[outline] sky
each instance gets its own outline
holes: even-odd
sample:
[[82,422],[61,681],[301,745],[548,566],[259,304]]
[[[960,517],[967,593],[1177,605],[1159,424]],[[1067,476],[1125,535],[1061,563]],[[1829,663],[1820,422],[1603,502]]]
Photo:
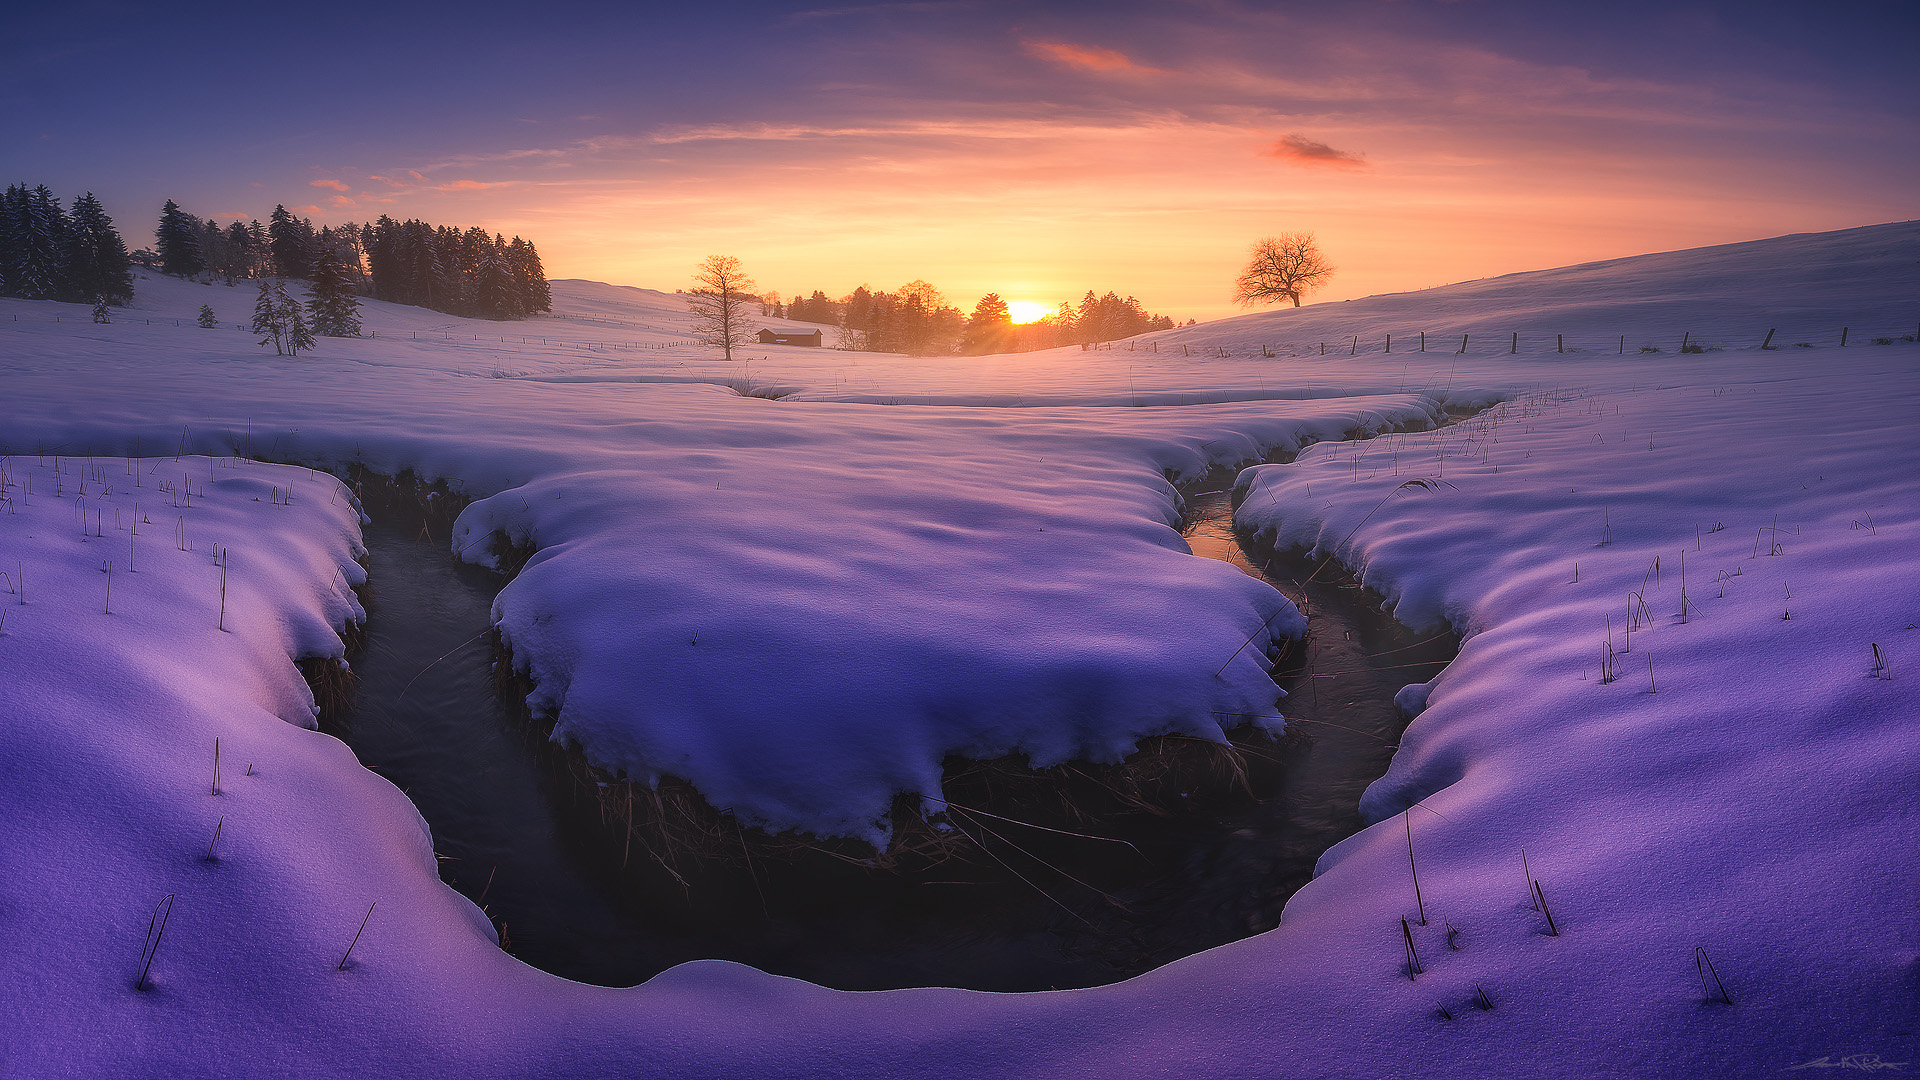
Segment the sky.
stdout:
[[326,225],[390,215],[524,236],[538,244],[549,274],[673,290],[707,254],[735,255],[765,290],[844,292],[926,279],[964,309],[985,292],[1049,306],[1091,290],[1137,296],[1151,311],[1204,319],[1232,314],[1232,282],[1255,238],[1310,231],[1339,271],[1314,301],[1332,301],[1604,258],[1920,217],[1920,80],[1911,69],[1920,11],[1913,3],[1558,3],[1511,0],[1370,0],[1348,3],[1015,3],[939,0],[812,7],[801,4],[154,4],[85,0],[12,13],[0,49],[0,179],[99,195],[133,247],[146,244],[165,198],[202,217],[264,217],[279,203]]

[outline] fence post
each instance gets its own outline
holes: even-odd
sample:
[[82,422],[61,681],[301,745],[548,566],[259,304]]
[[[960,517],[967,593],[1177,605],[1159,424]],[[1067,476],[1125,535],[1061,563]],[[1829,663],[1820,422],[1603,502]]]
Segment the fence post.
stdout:
[[1426,351],[1426,332],[1420,332],[1420,338],[1419,351],[1423,352]]
[[1686,332],[1683,332],[1683,340],[1681,348],[1681,352],[1685,352],[1690,340],[1690,331]]
[[1770,328],[1766,335],[1761,348],[1764,350],[1769,349],[1771,340],[1778,328]]
[[1357,355],[1357,335],[1355,335],[1350,346],[1350,355]]
[[1325,343],[1321,341],[1320,346],[1320,355],[1325,356]]
[[1619,351],[1621,355],[1624,355],[1624,334],[1620,338],[1620,342]]
[[1458,351],[1463,354],[1466,350],[1469,335],[1463,333],[1462,343]]
[[1564,353],[1564,334],[1559,334],[1557,337],[1557,352]]
[[1843,327],[1840,343],[1840,347],[1846,347],[1849,329]]
[[1386,335],[1386,341],[1385,352],[1390,354],[1391,350],[1391,335],[1390,333]]

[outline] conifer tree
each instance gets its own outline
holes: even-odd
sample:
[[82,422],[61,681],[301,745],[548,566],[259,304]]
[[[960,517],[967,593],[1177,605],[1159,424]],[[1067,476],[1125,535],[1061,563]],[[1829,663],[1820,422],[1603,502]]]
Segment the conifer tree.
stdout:
[[250,330],[264,335],[257,343],[262,345],[273,343],[277,355],[284,355],[283,341],[288,328],[280,300],[285,295],[276,282],[261,280]]
[[66,270],[71,289],[80,295],[101,298],[108,304],[124,305],[132,301],[133,287],[130,258],[121,238],[96,198],[89,192],[74,202],[69,218]]
[[297,356],[299,352],[313,349],[317,343],[313,333],[306,321],[300,304],[282,290],[281,297],[285,305],[283,311],[286,324],[287,356]]
[[312,292],[308,305],[312,330],[319,335],[337,337],[358,337],[361,331],[358,301],[345,267],[333,253],[324,251],[314,264]]
[[310,224],[297,219],[282,205],[277,205],[270,216],[267,230],[274,273],[283,278],[308,278],[312,271],[312,233]]
[[522,291],[511,269],[504,241],[498,237],[490,241],[482,237],[474,284],[474,313],[481,317],[498,320],[518,319],[524,317]]
[[972,355],[981,355],[1004,351],[1012,335],[1013,325],[1007,303],[996,293],[989,293],[977,303],[963,334],[963,351]]
[[196,219],[182,211],[172,199],[165,202],[156,235],[162,273],[186,277],[198,274],[206,267],[198,245],[198,228]]
[[97,324],[108,324],[112,321],[110,309],[104,296],[98,296],[92,312],[92,321]]
[[43,185],[30,190],[22,184],[8,189],[4,199],[4,240],[8,255],[5,268],[6,294],[29,299],[85,300],[93,297],[73,295],[66,262],[69,222],[52,192]]
[[211,306],[202,304],[197,321],[199,328],[216,328],[218,324],[218,318]]
[[532,242],[515,237],[509,248],[509,265],[517,283],[521,298],[521,307],[524,314],[551,311],[551,290],[535,246]]

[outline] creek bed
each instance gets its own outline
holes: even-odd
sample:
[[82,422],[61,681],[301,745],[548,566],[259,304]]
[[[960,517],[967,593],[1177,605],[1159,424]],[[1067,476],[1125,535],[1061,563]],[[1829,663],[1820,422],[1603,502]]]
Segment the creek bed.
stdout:
[[[1233,536],[1226,492],[1191,494],[1187,536],[1197,555],[1225,559],[1272,583],[1311,613],[1308,637],[1280,665],[1290,733],[1277,741],[1253,733],[1237,739],[1247,782],[1168,813],[1127,813],[1083,828],[1132,845],[1078,839],[1001,822],[980,834],[982,855],[903,872],[758,864],[681,888],[644,885],[611,863],[596,811],[518,703],[495,696],[488,623],[491,604],[504,579],[451,561],[442,547],[396,526],[369,526],[370,611],[365,647],[352,660],[361,680],[357,707],[334,727],[366,765],[407,791],[433,830],[442,878],[488,910],[514,955],[537,967],[582,982],[629,986],[685,960],[720,957],[845,990],[940,985],[1013,992],[1104,984],[1277,925],[1286,899],[1310,878],[1320,853],[1361,826],[1356,804],[1365,785],[1383,772],[1405,722],[1391,702],[1402,685],[1431,678],[1454,654],[1451,636],[1422,641],[1378,611],[1378,601],[1332,567],[1301,589],[1317,567],[1297,557],[1244,551]],[[1015,819],[1024,812],[1018,803],[984,807]]]

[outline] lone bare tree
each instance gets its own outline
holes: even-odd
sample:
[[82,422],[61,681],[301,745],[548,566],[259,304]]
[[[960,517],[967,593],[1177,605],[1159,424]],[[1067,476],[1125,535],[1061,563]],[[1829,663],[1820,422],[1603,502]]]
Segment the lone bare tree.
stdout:
[[747,308],[760,302],[753,290],[756,284],[746,275],[738,259],[729,256],[711,255],[698,266],[694,279],[695,288],[687,294],[687,301],[694,317],[694,334],[702,343],[721,348],[725,359],[731,361],[734,348],[751,344],[755,339]]
[[1297,309],[1304,294],[1322,286],[1334,275],[1335,268],[1319,250],[1312,233],[1287,233],[1274,237],[1262,238],[1252,245],[1249,263],[1236,281],[1235,301],[1241,305],[1270,304],[1289,299]]

